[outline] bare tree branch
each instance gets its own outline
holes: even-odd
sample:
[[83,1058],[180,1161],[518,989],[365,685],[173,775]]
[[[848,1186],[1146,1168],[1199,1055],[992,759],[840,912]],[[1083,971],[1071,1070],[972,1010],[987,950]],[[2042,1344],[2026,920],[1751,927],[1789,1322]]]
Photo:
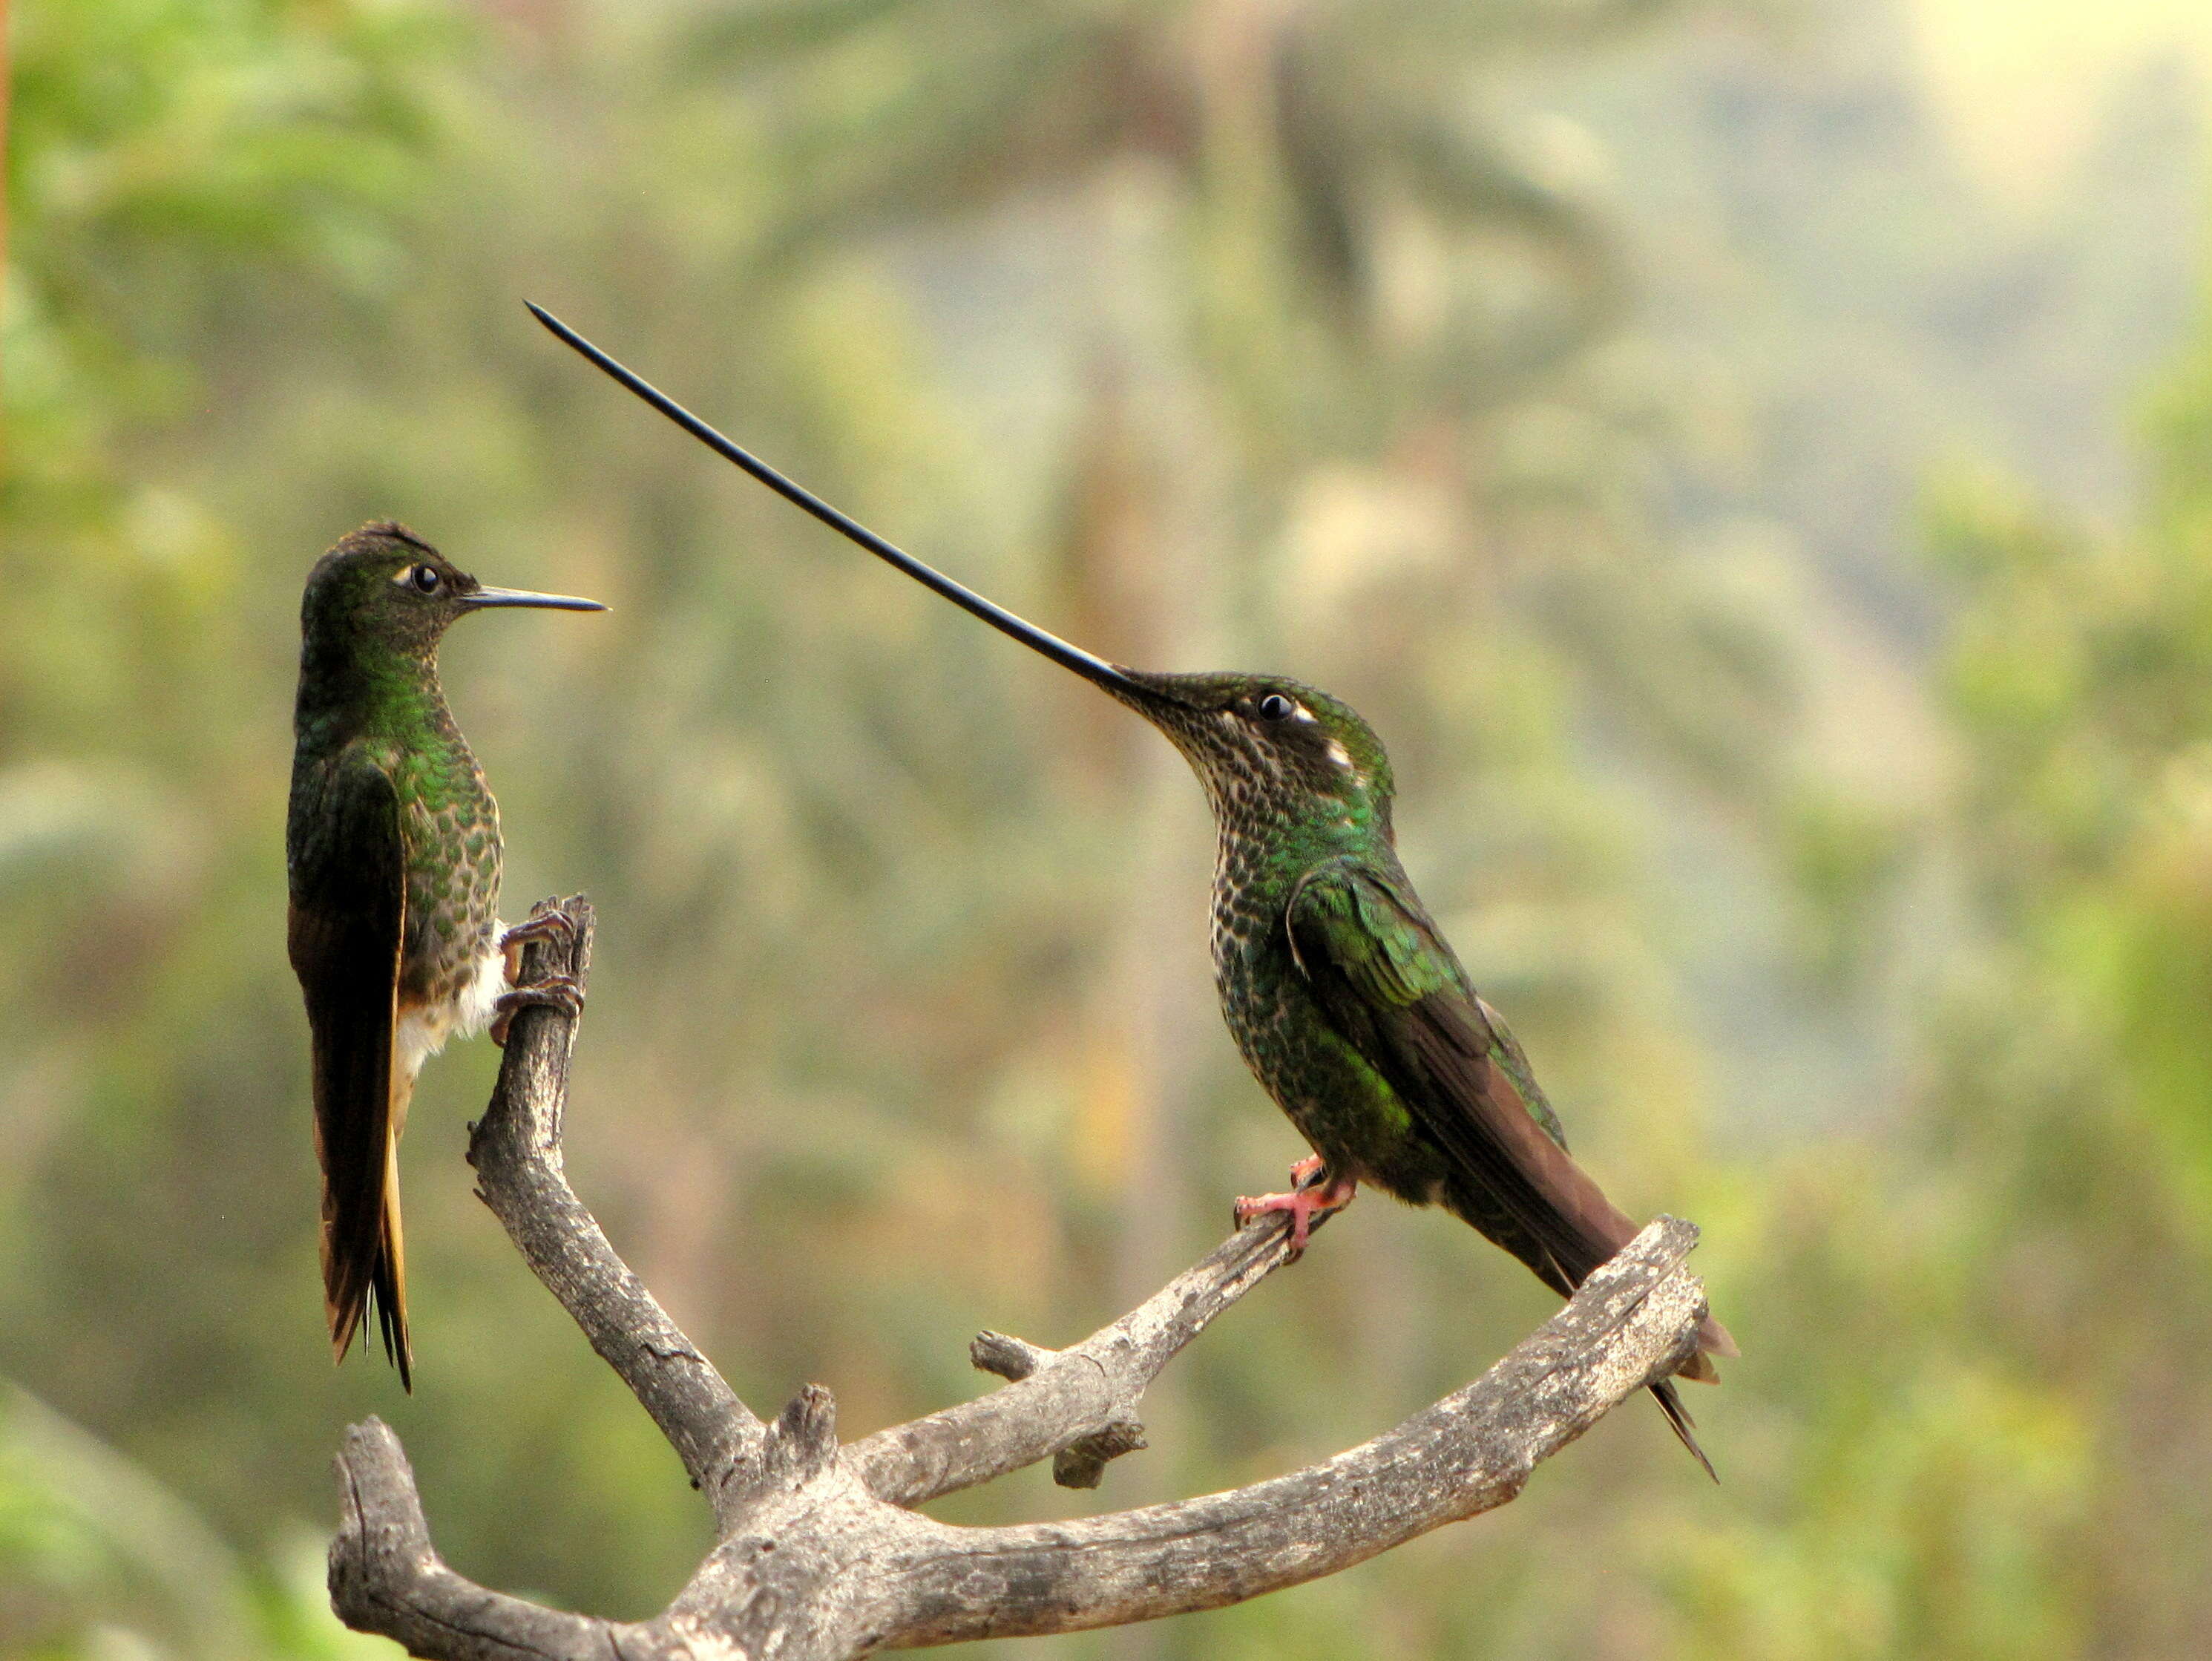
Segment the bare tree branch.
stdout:
[[1340,1571],[1438,1526],[1490,1510],[1516,1497],[1536,1464],[1580,1435],[1614,1405],[1690,1358],[1705,1306],[1701,1287],[1682,1265],[1697,1234],[1692,1225],[1666,1218],[1650,1226],[1589,1281],[1561,1312],[1477,1381],[1374,1440],[1297,1472],[1224,1494],[1073,1522],[994,1530],[949,1530],[943,1544],[881,1565],[902,1600],[902,1646],[1067,1631],[1221,1606]]
[[[471,1147],[485,1196],[532,1265],[660,1426],[716,1507],[719,1542],[673,1604],[653,1621],[623,1625],[545,1609],[477,1585],[445,1566],[433,1549],[411,1473],[396,1437],[375,1420],[351,1430],[338,1461],[343,1511],[330,1559],[332,1604],[349,1626],[388,1635],[434,1661],[839,1661],[885,1649],[1109,1626],[1223,1605],[1343,1569],[1425,1531],[1510,1501],[1535,1467],[1623,1399],[1679,1366],[1693,1351],[1705,1299],[1685,1263],[1696,1229],[1668,1218],[1645,1229],[1553,1318],[1480,1379],[1371,1442],[1292,1474],[1223,1494],[1077,1521],[1001,1529],[961,1529],[916,1513],[913,1506],[1053,1455],[1062,1482],[1094,1483],[1104,1462],[1143,1443],[1135,1410],[1148,1384],[1185,1344],[1287,1258],[1285,1222],[1274,1217],[1241,1230],[1136,1310],[1070,1348],[1054,1352],[988,1332],[974,1342],[975,1364],[1013,1382],[984,1396],[841,1447],[830,1393],[809,1385],[768,1426],[744,1407],[621,1261],[564,1180],[558,1137],[574,1021],[561,1011],[530,1009],[517,1017],[492,1106]],[[566,972],[580,985],[588,964],[591,912],[580,899],[558,908],[571,922],[529,946],[525,980]]]
[[[488,1111],[473,1129],[467,1158],[480,1177],[479,1191],[534,1273],[562,1304],[597,1352],[623,1380],[678,1454],[691,1480],[721,1514],[732,1477],[747,1465],[758,1445],[760,1423],[627,1266],[568,1183],[560,1137],[576,1022],[555,1010],[525,1007],[515,1014]],[[549,932],[525,946],[520,981],[527,985],[565,975],[580,989],[587,981],[593,916],[587,898],[579,896],[534,906],[526,928],[545,924]]]
[[558,1657],[566,1661],[616,1661],[628,1652],[612,1623],[550,1609],[477,1586],[447,1568],[433,1550],[413,1475],[397,1437],[380,1418],[350,1427],[339,1460],[342,1522],[330,1556],[329,1581],[333,1606],[349,1625],[392,1638],[416,1655],[474,1661],[478,1658]]
[[866,1438],[847,1451],[865,1484],[879,1500],[908,1506],[996,1478],[1047,1457],[1086,1450],[1055,1471],[1063,1486],[1093,1487],[1104,1460],[1143,1445],[1135,1408],[1153,1377],[1217,1316],[1289,1259],[1288,1223],[1277,1214],[1240,1230],[1139,1308],[1071,1348],[1048,1351],[996,1333],[981,1334],[970,1347],[977,1367],[1017,1381],[1004,1390]]

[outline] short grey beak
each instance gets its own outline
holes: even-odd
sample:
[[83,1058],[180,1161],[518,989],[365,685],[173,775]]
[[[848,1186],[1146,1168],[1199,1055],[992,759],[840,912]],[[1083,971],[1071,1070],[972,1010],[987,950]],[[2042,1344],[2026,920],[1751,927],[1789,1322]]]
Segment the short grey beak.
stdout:
[[605,604],[586,599],[489,587],[483,587],[460,598],[460,602],[465,608],[523,607],[579,611],[605,611]]

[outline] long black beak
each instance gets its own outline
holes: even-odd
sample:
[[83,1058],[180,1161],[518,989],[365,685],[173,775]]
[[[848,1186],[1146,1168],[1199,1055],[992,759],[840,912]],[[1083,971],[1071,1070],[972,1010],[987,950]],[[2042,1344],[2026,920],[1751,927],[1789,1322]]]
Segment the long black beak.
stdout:
[[524,607],[580,611],[607,611],[605,604],[586,599],[482,586],[475,591],[460,597],[459,603],[466,608]]
[[1054,636],[989,600],[884,539],[746,451],[534,303],[525,303],[548,331],[632,392],[770,490],[947,599],[1046,657],[1110,691],[1149,701],[1158,694],[1123,669]]

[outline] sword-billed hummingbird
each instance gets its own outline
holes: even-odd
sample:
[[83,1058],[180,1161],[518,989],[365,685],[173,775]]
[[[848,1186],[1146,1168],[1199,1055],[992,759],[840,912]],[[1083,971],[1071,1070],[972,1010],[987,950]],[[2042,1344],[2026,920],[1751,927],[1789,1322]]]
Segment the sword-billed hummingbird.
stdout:
[[573,983],[514,987],[520,931],[504,931],[496,919],[502,849],[497,806],[447,704],[437,674],[437,648],[448,625],[467,612],[499,606],[605,610],[592,600],[483,587],[398,523],[370,523],[338,541],[311,569],[303,599],[295,757],[287,828],[289,957],[303,990],[311,1031],[315,1141],[323,1176],[320,1252],[333,1354],[342,1360],[372,1303],[388,1356],[412,1389],[396,1150],[420,1064],[450,1037],[471,1035],[524,1001],[575,1006]]
[[[1315,1152],[1292,1168],[1292,1190],[1237,1202],[1238,1221],[1275,1210],[1290,1214],[1293,1250],[1303,1248],[1314,1218],[1342,1208],[1364,1180],[1411,1204],[1441,1204],[1522,1261],[1553,1290],[1567,1296],[1638,1232],[1568,1153],[1563,1131],[1516,1040],[1473,983],[1414,891],[1396,854],[1391,818],[1394,783],[1382,745],[1364,721],[1340,700],[1291,679],[1241,673],[1163,674],[1115,666],[1036,628],[899,550],[758,460],[538,307],[531,310],[557,338],[751,476],[957,605],[1102,688],[1161,730],[1194,768],[1206,794],[1219,833],[1212,900],[1212,954],[1222,1012],[1245,1062]],[[1727,1330],[1708,1315],[1682,1376],[1717,1383],[1711,1356],[1737,1353]],[[1679,1438],[1711,1474],[1670,1378],[1650,1386]]]

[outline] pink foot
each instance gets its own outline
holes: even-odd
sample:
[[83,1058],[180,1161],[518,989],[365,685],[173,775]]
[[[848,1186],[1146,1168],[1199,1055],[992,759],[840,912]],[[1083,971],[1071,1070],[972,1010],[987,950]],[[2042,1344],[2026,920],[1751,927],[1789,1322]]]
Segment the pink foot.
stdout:
[[1291,1192],[1237,1198],[1232,1214],[1238,1227],[1273,1212],[1287,1212],[1291,1218],[1291,1256],[1293,1261],[1304,1250],[1315,1219],[1333,1214],[1348,1205],[1356,1195],[1357,1179],[1351,1177],[1324,1178],[1325,1163],[1318,1154],[1295,1163],[1291,1173],[1296,1185]]

